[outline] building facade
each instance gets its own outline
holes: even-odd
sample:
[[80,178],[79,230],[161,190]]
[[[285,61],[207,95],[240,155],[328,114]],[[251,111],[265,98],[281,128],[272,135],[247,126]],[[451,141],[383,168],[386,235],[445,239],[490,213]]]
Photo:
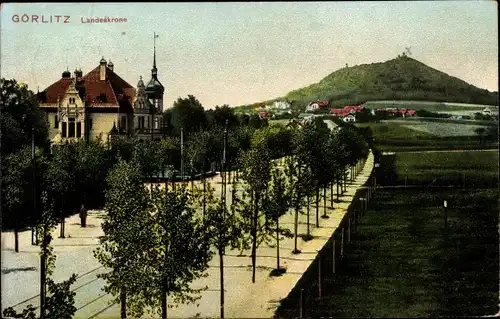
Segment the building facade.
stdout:
[[64,71],[60,79],[38,94],[40,106],[46,113],[49,125],[49,137],[52,143],[58,143],[79,139],[91,140],[99,138],[105,142],[114,134],[124,138],[136,137],[140,140],[160,139],[162,132],[162,120],[164,87],[159,81],[157,76],[156,59],[154,51],[152,75],[151,79],[146,86],[140,78],[136,89],[115,73],[113,63],[102,58],[97,67],[84,75],[81,70],[75,70],[73,74],[68,71]]

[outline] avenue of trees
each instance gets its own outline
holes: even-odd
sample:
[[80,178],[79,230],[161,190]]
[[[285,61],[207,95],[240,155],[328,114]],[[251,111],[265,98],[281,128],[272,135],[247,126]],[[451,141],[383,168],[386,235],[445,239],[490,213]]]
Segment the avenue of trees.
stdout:
[[[298,217],[312,200],[315,208],[315,225],[320,225],[320,200],[334,207],[334,198],[326,196],[327,190],[333,191],[333,185],[337,184],[337,194],[345,189],[348,169],[353,173],[368,152],[367,134],[350,125],[341,125],[331,131],[320,118],[301,125],[292,120],[288,125],[268,125],[267,121],[254,117],[235,115],[233,109],[226,105],[207,111],[195,97],[179,98],[163,116],[168,124],[166,133],[160,141],[142,142],[132,139],[109,142],[100,140],[75,142],[49,147],[47,141],[47,123],[31,92],[12,81],[2,80],[2,197],[3,227],[15,230],[17,252],[19,248],[17,232],[33,226],[34,242],[46,250],[50,241],[40,237],[59,223],[63,226],[65,217],[76,213],[82,203],[89,209],[105,209],[101,246],[94,251],[95,256],[110,272],[102,275],[106,282],[105,290],[113,295],[121,305],[121,317],[156,313],[167,319],[167,309],[180,303],[195,303],[204,287],[193,289],[190,284],[196,279],[205,276],[210,261],[216,254],[220,260],[221,296],[221,317],[224,317],[224,256],[227,249],[251,250],[252,266],[252,282],[256,281],[257,249],[263,243],[276,246],[276,272],[281,272],[279,242],[283,237],[297,237]],[[51,312],[49,295],[44,302],[48,319],[51,314],[64,318],[72,316],[74,295],[69,289],[74,277],[58,286],[44,276],[43,280],[57,299],[65,313]],[[226,201],[227,193],[217,193],[206,179],[204,172],[221,170],[224,183],[233,183],[232,201]],[[203,186],[188,187],[189,182],[173,184],[173,180],[184,172],[184,176],[201,175]],[[288,213],[295,214],[294,233],[280,227],[279,218]],[[164,177],[162,187],[146,186],[146,182]],[[60,237],[64,238],[64,227],[60,227]],[[26,132],[36,132],[27,139]],[[321,217],[328,218],[325,208]],[[295,244],[294,253],[300,253]]]

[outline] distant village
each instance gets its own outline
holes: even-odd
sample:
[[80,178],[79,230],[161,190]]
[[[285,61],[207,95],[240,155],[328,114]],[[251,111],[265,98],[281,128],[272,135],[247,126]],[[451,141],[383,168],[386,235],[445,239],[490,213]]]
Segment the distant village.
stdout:
[[[345,122],[357,122],[362,116],[364,120],[368,116],[379,118],[381,117],[388,118],[400,117],[398,118],[404,118],[417,116],[417,110],[409,108],[402,108],[386,107],[370,109],[363,104],[355,105],[348,105],[341,108],[331,108],[328,100],[317,100],[306,104],[305,112],[298,115],[299,118],[308,118],[316,116],[320,116],[329,115],[341,119]],[[287,101],[276,101],[271,104],[266,105],[262,103],[253,109],[249,114],[256,112],[261,119],[274,119],[289,118],[293,117],[291,103]],[[479,114],[483,116],[489,116],[498,119],[498,108],[485,107],[484,109],[479,109],[475,112],[471,111],[470,115],[450,115],[445,117],[459,120],[464,119],[473,119],[473,116]],[[419,111],[427,112],[424,109]]]

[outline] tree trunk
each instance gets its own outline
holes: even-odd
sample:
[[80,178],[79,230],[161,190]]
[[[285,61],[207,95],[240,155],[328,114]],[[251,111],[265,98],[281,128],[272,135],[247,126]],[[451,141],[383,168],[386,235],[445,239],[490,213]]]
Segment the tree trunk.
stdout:
[[307,214],[307,223],[308,233],[309,235],[310,220],[309,222],[310,218],[310,198],[311,197],[307,196],[307,210],[306,208]]
[[19,251],[19,233],[18,226],[16,225],[14,230],[15,242],[15,252],[18,253]]
[[205,216],[206,208],[206,185],[205,168],[205,159],[203,162],[202,174],[203,192],[203,207],[202,214],[203,212],[203,217]]
[[258,212],[259,199],[259,195],[255,193],[255,203],[253,219],[252,232],[252,283],[255,283],[256,261],[256,254],[257,234]]
[[276,227],[277,245],[277,269],[279,272],[280,266],[280,256],[279,237],[279,217],[277,217],[276,222]]
[[[295,213],[294,230],[294,253],[298,253],[297,245],[298,229],[298,223],[299,209],[296,205],[295,209]],[[309,221],[308,223],[308,231],[309,229]]]
[[126,293],[124,289],[123,288],[120,295],[121,313],[121,319],[125,319],[127,318],[126,307]]
[[220,318],[224,318],[224,270],[223,249],[221,245],[220,245],[219,249],[220,269]]
[[[64,202],[61,205],[61,219],[60,224],[61,222],[60,231],[60,238],[65,238],[65,226],[64,209]],[[64,197],[63,200],[64,201]]]
[[[309,205],[309,195],[307,198],[307,207],[308,205],[307,210],[307,236],[310,236],[310,222]],[[298,219],[297,221],[297,229],[298,227]]]
[[337,173],[336,184],[336,193],[337,201],[339,201],[339,185],[340,187],[339,183],[341,183],[340,177]]
[[333,183],[331,183],[330,186],[330,202],[332,210],[334,208],[333,203]]
[[45,317],[45,297],[46,277],[46,254],[45,256],[46,249],[44,244],[46,239],[42,239],[43,244],[42,249],[42,253],[40,256],[40,319],[44,319]]
[[324,188],[323,191],[323,207],[324,212],[323,216],[326,217],[327,217],[326,208],[327,195],[326,194],[326,188]]
[[167,309],[168,311],[167,297],[166,288],[164,288],[162,292],[161,299],[161,318],[163,319],[167,319]]
[[319,227],[319,195],[320,189],[319,191],[319,186],[316,186],[316,199],[315,197],[316,203],[316,227]]

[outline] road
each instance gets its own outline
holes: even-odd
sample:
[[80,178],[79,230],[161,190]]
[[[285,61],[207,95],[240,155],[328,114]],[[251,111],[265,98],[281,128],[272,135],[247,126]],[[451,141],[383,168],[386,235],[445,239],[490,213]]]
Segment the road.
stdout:
[[[317,249],[321,248],[338,226],[351,202],[356,190],[366,182],[373,168],[373,154],[370,154],[362,170],[355,180],[348,185],[347,192],[340,198],[341,202],[335,205],[334,209],[327,207],[329,219],[320,219],[320,228],[314,227],[315,210],[311,202],[310,216],[312,240],[306,242],[299,238],[298,247],[303,253],[296,255],[291,254],[294,244],[293,238],[280,241],[281,266],[287,269],[286,273],[279,277],[269,277],[270,271],[276,267],[276,248],[263,244],[257,251],[256,283],[251,282],[251,262],[250,251],[228,251],[224,258],[225,285],[226,299],[225,313],[226,317],[240,318],[245,317],[272,317],[281,299],[286,297],[317,255]],[[119,318],[119,305],[112,303],[112,296],[102,291],[105,282],[96,276],[106,271],[93,256],[93,250],[99,246],[98,239],[102,234],[101,226],[103,211],[89,211],[87,228],[80,228],[78,214],[66,219],[66,239],[58,238],[59,226],[54,232],[53,248],[57,257],[55,270],[53,276],[57,282],[67,279],[72,273],[78,273],[78,278],[72,289],[76,292],[75,303],[77,310],[74,318],[80,319],[103,318]],[[12,306],[19,311],[29,304],[39,305],[39,248],[31,245],[31,235],[29,231],[20,232],[20,253],[13,252],[14,237],[12,232],[2,233],[2,304],[4,308]],[[192,288],[207,286],[196,305],[180,305],[176,308],[169,309],[169,317],[218,317],[220,312],[219,258],[215,255],[211,262],[207,277],[192,282]],[[293,214],[287,214],[280,219],[280,224],[293,230],[294,220]],[[299,234],[306,234],[306,208],[299,217]],[[210,180],[219,195],[221,190],[221,180],[219,175]],[[228,203],[230,204],[232,185],[227,186]],[[200,182],[196,182],[195,187],[201,187]]]

